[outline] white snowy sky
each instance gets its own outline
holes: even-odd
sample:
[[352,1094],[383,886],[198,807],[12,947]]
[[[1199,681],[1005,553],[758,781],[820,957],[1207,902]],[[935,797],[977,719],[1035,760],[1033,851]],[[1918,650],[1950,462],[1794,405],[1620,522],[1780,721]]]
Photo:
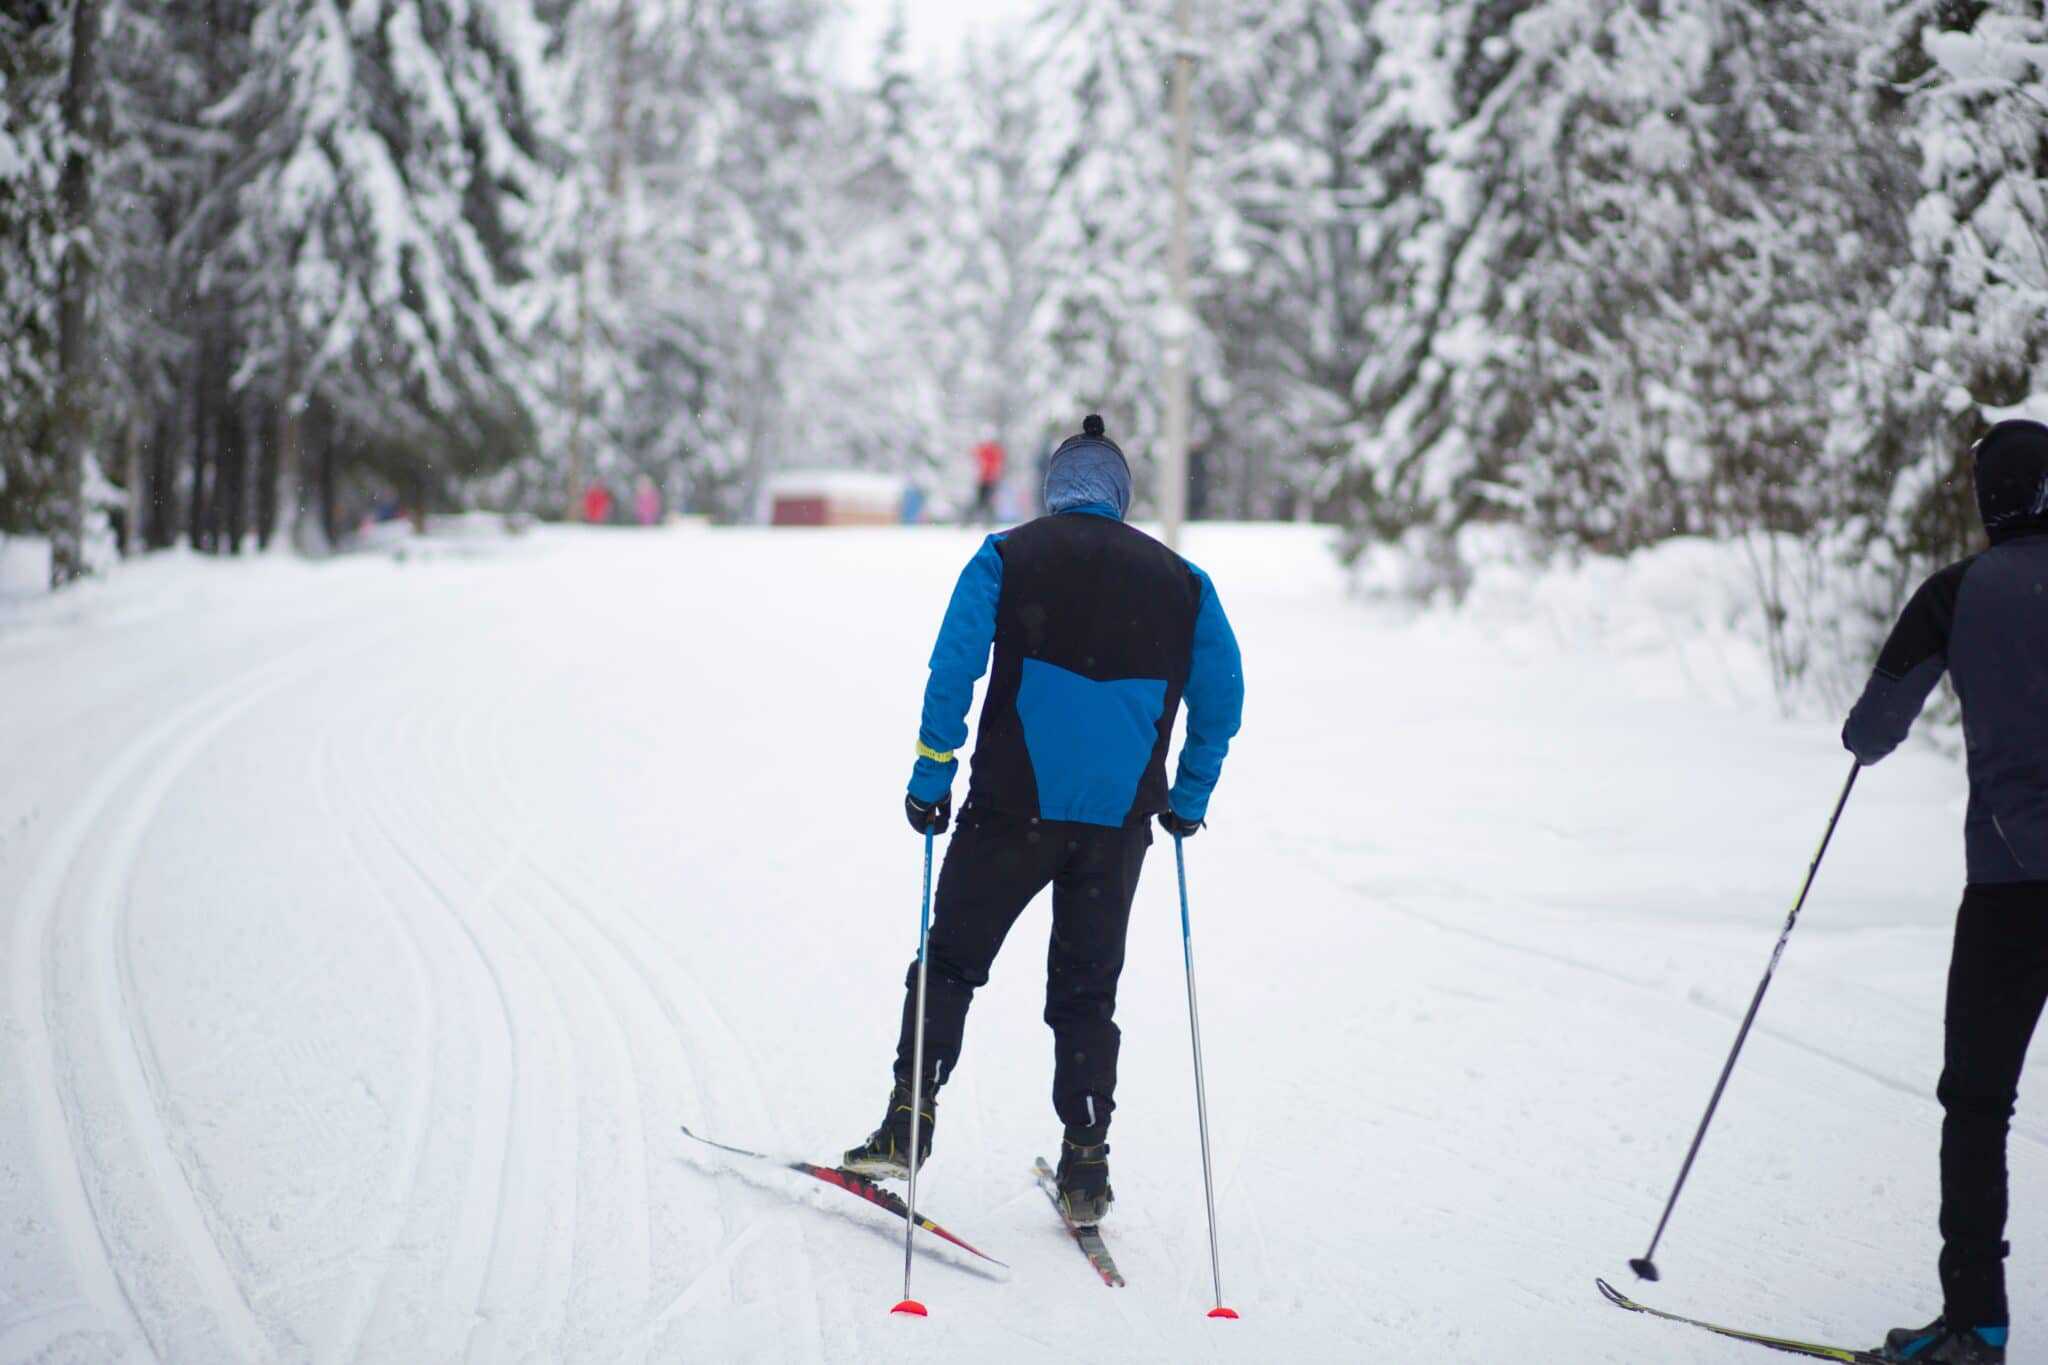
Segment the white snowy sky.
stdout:
[[833,60],[850,79],[858,79],[870,69],[879,42],[894,9],[900,4],[905,14],[912,53],[920,63],[950,59],[972,33],[1006,23],[1038,7],[1039,0],[840,0],[845,14],[834,37],[838,49]]

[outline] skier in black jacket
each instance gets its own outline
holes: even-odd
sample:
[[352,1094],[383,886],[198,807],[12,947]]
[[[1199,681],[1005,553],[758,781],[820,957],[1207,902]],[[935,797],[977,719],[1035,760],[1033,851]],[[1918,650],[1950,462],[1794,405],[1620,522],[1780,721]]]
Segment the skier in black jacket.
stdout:
[[[1110,1207],[1106,1139],[1114,1103],[1120,1035],[1113,1017],[1129,917],[1154,818],[1181,838],[1198,831],[1241,714],[1243,692],[1239,648],[1207,575],[1123,521],[1131,496],[1130,468],[1096,415],[1052,455],[1045,482],[1046,517],[988,538],[960,576],[933,653],[906,813],[915,831],[944,832],[975,682],[989,670],[969,791],[940,876],[929,941],[925,1056],[918,1161],[929,1154],[936,1093],[958,1060],[968,1008],[1011,926],[1042,889],[1053,888],[1045,1020],[1055,1033],[1054,1107],[1064,1125],[1058,1187],[1076,1223],[1099,1223]],[[863,1174],[902,1178],[909,1173],[916,962],[906,978],[892,1093],[881,1126],[842,1163]],[[1168,787],[1164,760],[1182,700],[1189,718],[1175,783]]]
[[1965,828],[1968,880],[1959,913],[1948,983],[1944,1069],[1937,1092],[1944,1111],[1940,1160],[1943,1316],[1925,1328],[1893,1330],[1883,1351],[1886,1359],[1952,1363],[2004,1361],[2009,1318],[2004,1268],[2008,1189],[2006,1145],[2025,1053],[2048,996],[2048,425],[2016,419],[1996,425],[1974,448],[1976,495],[1991,548],[1938,572],[1914,594],[1880,654],[1875,671],[1844,727],[1844,742],[1864,765],[1877,762],[1899,745],[1944,669],[1950,674],[1962,711],[1971,791]]

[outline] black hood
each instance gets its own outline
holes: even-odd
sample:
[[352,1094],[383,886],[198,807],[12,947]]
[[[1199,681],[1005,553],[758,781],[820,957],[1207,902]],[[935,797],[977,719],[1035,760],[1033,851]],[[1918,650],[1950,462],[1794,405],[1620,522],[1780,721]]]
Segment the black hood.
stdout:
[[2036,421],[2015,419],[1998,423],[1976,445],[1973,452],[1975,489],[1980,513],[1989,538],[1994,543],[2020,535],[2048,532],[2048,426]]

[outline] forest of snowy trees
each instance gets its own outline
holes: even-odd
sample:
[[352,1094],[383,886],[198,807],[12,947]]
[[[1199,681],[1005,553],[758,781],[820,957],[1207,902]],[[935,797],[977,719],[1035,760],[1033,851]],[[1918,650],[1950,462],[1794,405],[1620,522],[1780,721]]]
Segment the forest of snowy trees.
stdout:
[[587,479],[650,477],[674,506],[737,518],[778,465],[955,471],[986,434],[1028,453],[1085,409],[1105,411],[1143,467],[1162,427],[1164,355],[1184,335],[1193,357],[1195,515],[1316,517],[1351,527],[1354,546],[1397,535],[1440,548],[1471,522],[1514,523],[1546,545],[1613,553],[1677,534],[1791,533],[1820,552],[1906,574],[1968,542],[1967,444],[1996,416],[2048,400],[2048,17],[2040,0],[1195,0],[1194,318],[1171,308],[1168,284],[1174,0],[1055,0],[939,71],[910,63],[899,31],[860,80],[821,57],[825,0],[13,0],[0,15],[0,531],[47,536],[60,582],[82,571],[93,536],[227,553],[280,541],[318,549],[367,498],[562,515]]

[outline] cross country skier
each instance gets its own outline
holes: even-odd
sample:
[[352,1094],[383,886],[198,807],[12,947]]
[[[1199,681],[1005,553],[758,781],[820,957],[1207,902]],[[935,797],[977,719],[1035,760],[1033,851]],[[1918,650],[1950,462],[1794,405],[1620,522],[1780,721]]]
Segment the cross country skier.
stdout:
[[1877,762],[1900,743],[1945,668],[1962,706],[1970,785],[1965,834],[1969,878],[1960,907],[1948,980],[1944,1069],[1937,1092],[1944,1111],[1940,1157],[1943,1315],[1925,1328],[1893,1330],[1882,1352],[1887,1359],[1947,1363],[2004,1361],[2009,1318],[2004,1268],[2008,1189],[2006,1144],[2026,1049],[2048,996],[2048,425],[2016,420],[1997,424],[1974,449],[1977,500],[1991,548],[1934,574],[1912,597],[1879,656],[1874,674],[1844,727],[1844,743],[1864,765]]
[[[1110,1209],[1107,1132],[1113,1112],[1120,1034],[1113,1017],[1129,917],[1155,814],[1167,831],[1186,838],[1200,829],[1228,747],[1239,727],[1243,692],[1238,643],[1204,572],[1122,521],[1131,500],[1131,471],[1099,417],[1091,415],[1049,461],[1044,493],[1048,516],[987,539],[959,577],[934,650],[906,812],[917,833],[945,831],[973,687],[993,659],[968,794],[940,876],[929,939],[925,1069],[918,1162],[929,1156],[937,1091],[955,1070],[970,1002],[1020,912],[1050,883],[1053,889],[1045,1019],[1055,1035],[1053,1104],[1065,1128],[1056,1178],[1065,1210],[1077,1224],[1097,1224]],[[880,1127],[845,1156],[845,1168],[880,1178],[908,1176],[917,964],[908,972],[891,1095]],[[1185,698],[1189,719],[1176,782],[1168,789],[1164,762],[1177,710]]]

